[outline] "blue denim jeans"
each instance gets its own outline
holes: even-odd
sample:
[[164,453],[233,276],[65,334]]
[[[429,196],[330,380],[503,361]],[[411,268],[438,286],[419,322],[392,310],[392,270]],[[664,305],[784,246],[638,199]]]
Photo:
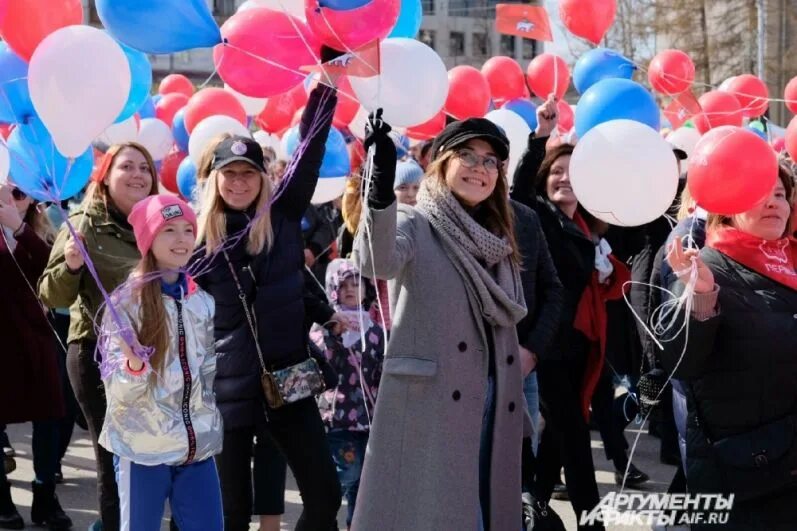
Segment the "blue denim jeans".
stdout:
[[530,416],[533,430],[532,441],[532,449],[535,455],[536,455],[540,437],[540,405],[538,384],[536,371],[532,371],[524,380],[523,390]]
[[351,526],[365,455],[366,448],[369,436],[368,432],[358,432],[338,429],[327,432],[327,437],[343,493],[347,501],[348,509],[346,522],[348,527]]

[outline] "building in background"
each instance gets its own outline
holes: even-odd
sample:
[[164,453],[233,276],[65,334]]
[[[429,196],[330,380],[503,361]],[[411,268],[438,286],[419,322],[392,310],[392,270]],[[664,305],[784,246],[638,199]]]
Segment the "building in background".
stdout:
[[[508,55],[519,61],[524,68],[541,47],[537,42],[517,37],[501,35],[495,31],[495,6],[498,0],[422,0],[424,16],[418,39],[436,50],[448,68],[459,65],[470,65],[479,67],[489,58],[496,55]],[[154,78],[156,82],[170,73],[182,73],[198,84],[206,81],[214,72],[212,49],[198,49],[169,55],[150,55]],[[234,13],[245,0],[206,0],[220,26]],[[101,25],[97,15],[94,0],[83,0],[88,24]],[[211,84],[221,84],[217,76]],[[504,1],[503,3],[536,3]]]

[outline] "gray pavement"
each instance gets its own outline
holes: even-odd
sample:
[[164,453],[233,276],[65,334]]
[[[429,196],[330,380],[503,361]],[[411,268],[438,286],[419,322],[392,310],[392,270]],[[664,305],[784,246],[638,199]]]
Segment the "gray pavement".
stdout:
[[[76,530],[84,530],[97,518],[96,481],[93,451],[86,431],[76,428],[69,451],[63,463],[64,484],[58,486],[57,492],[62,505],[74,522]],[[19,468],[8,477],[12,484],[12,496],[25,521],[30,525],[30,510],[31,500],[30,483],[33,478],[31,455],[31,424],[9,425],[8,433],[17,453],[16,461]],[[665,492],[675,471],[674,467],[661,464],[658,459],[659,440],[644,433],[640,436],[633,460],[634,464],[651,476],[651,481],[644,486],[644,492]],[[598,432],[592,432],[592,444],[598,484],[602,496],[611,491],[618,492],[620,488],[615,485],[612,465],[605,457]],[[292,529],[301,511],[301,499],[294,480],[289,476],[286,495],[286,513],[283,520],[283,529]],[[576,517],[569,502],[553,500],[552,505],[563,519],[568,530],[576,528]],[[627,431],[628,442],[633,443],[638,427],[632,424]],[[345,529],[345,504],[339,515],[340,528]],[[643,527],[613,528],[624,531],[634,531],[638,529],[650,529]],[[258,527],[254,522],[249,528],[255,531]],[[168,526],[165,519],[162,529],[167,530]]]

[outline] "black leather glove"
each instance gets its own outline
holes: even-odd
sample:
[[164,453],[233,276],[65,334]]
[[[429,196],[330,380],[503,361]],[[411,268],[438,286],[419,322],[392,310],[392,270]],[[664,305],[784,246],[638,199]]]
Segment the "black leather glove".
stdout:
[[321,59],[322,63],[326,63],[332,60],[345,54],[347,52],[340,51],[322,44],[321,51]]
[[391,128],[382,118],[382,108],[370,113],[366,127],[364,145],[367,152],[373,144],[374,148],[373,163],[373,178],[369,192],[368,203],[370,207],[377,209],[383,209],[395,202],[394,186],[397,157],[395,144],[389,135]]

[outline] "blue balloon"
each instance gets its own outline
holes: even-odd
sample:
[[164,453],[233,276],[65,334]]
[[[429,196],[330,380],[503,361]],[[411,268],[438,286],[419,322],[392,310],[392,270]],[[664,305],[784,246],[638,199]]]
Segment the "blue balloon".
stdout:
[[96,7],[98,15],[104,26],[115,39],[137,50],[152,54],[167,54],[198,48],[211,47],[222,42],[221,32],[205,0],[96,0]]
[[138,111],[140,119],[151,118],[155,118],[156,116],[155,102],[154,102],[152,97],[148,97],[139,109]]
[[623,79],[611,78],[599,81],[587,90],[581,97],[576,108],[575,119],[575,127],[578,138],[584,138],[585,134],[595,126],[612,120],[625,119],[637,121],[645,124],[657,131],[660,129],[660,112],[654,98],[649,91],[634,81]]
[[118,43],[124,52],[127,58],[131,73],[131,85],[128,99],[122,111],[115,121],[118,123],[126,120],[134,115],[142,106],[149,96],[152,85],[152,68],[147,55],[122,43]]
[[322,7],[328,8],[339,11],[355,9],[363,6],[371,0],[320,0],[318,4]]
[[0,42],[0,122],[9,123],[22,123],[35,114],[28,88],[28,63],[23,60],[10,49],[5,42]]
[[163,97],[164,96],[160,94],[156,94],[152,96],[151,97],[153,105],[153,106],[157,106],[157,105],[161,100]]
[[600,80],[610,78],[631,79],[636,67],[632,62],[620,54],[612,50],[603,48],[597,48],[587,52],[580,57],[573,70],[573,82],[578,92],[582,94]]
[[177,185],[181,195],[189,200],[193,199],[193,195],[197,181],[197,169],[190,157],[186,157],[181,163],[178,168],[176,177]]
[[[348,150],[343,136],[336,128],[331,127],[327,138],[324,158],[320,170],[320,178],[347,176],[351,170]],[[299,146],[299,127],[295,126],[286,132],[286,150],[289,157],[293,156]]]
[[387,38],[401,37],[414,39],[417,35],[420,29],[423,15],[421,0],[401,0],[400,14],[395,26]]
[[528,125],[532,132],[536,130],[538,124],[536,112],[537,108],[531,101],[524,99],[515,99],[506,103],[503,108],[513,112],[521,116]]
[[10,178],[16,186],[30,196],[40,201],[61,201],[75,196],[85,188],[93,171],[94,157],[92,148],[87,149],[81,156],[75,159],[68,159],[59,153],[48,131],[38,117],[31,117],[27,123],[19,124],[9,136],[8,145],[10,160]]
[[187,153],[188,149],[190,136],[185,126],[185,107],[176,113],[173,120],[172,131],[173,137],[177,146],[178,146],[180,150]]

